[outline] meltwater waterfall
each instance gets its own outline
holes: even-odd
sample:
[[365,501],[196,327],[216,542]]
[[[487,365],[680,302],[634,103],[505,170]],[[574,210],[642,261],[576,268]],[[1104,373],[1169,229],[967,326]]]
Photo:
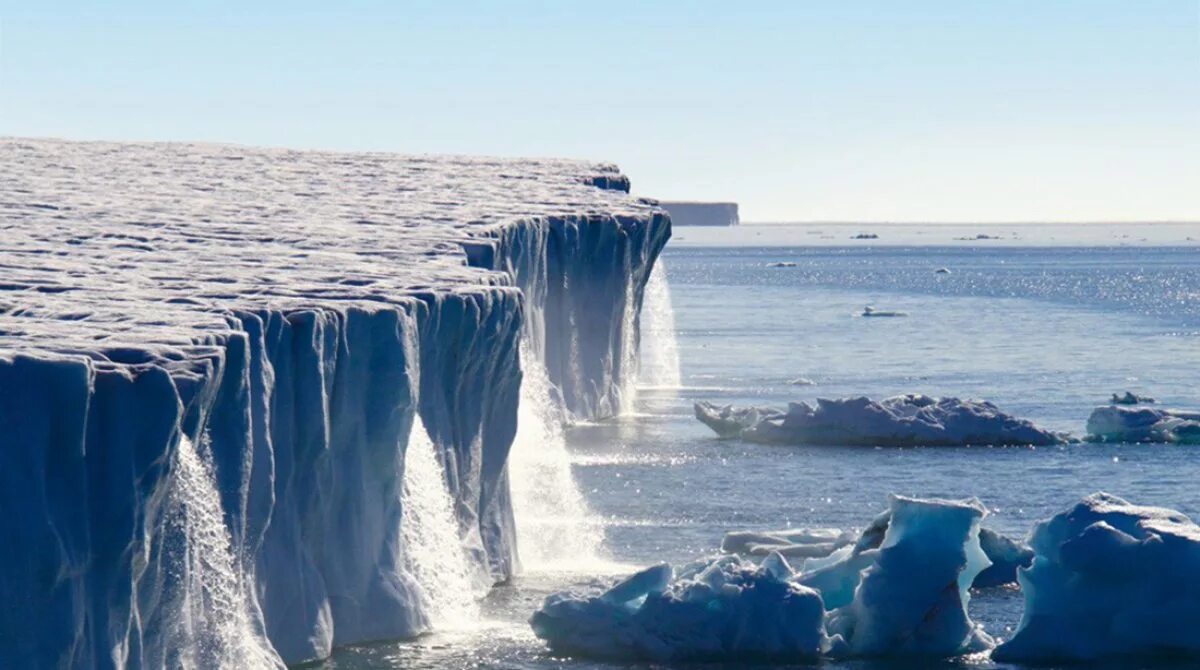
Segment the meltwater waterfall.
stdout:
[[682,381],[674,315],[664,261],[660,258],[652,270],[645,289],[641,317],[640,365],[637,385],[645,388],[675,389],[682,385]]
[[514,515],[517,521],[518,549],[522,565],[529,570],[553,570],[566,567],[579,568],[599,559],[602,549],[603,529],[590,510],[574,478],[563,431],[564,411],[556,400],[558,395],[539,356],[528,354],[527,340],[522,343],[521,356],[524,374],[521,386],[517,433],[508,460]]
[[162,587],[156,592],[138,594],[148,603],[156,601],[165,623],[144,642],[144,662],[149,666],[206,669],[261,669],[282,667],[282,662],[254,623],[223,515],[221,503],[214,483],[210,452],[203,443],[199,449],[184,435],[175,453],[174,475],[165,497],[159,560],[153,562],[149,569],[161,571],[159,578],[149,581]]
[[478,613],[476,573],[464,549],[454,509],[454,503],[447,486],[444,471],[436,453],[437,449],[418,415],[410,432],[405,457],[403,487],[401,496],[402,512],[401,524],[407,567],[420,585],[431,624],[437,629],[462,628],[472,625]]

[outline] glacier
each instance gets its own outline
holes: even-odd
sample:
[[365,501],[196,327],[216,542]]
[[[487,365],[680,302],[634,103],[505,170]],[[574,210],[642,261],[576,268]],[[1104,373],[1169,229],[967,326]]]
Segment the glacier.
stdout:
[[1095,408],[1087,420],[1087,440],[1092,442],[1113,443],[1159,443],[1200,444],[1200,411],[1153,408],[1114,404]]
[[1200,567],[1200,528],[1183,514],[1169,509],[1136,505],[1106,493],[1095,493],[1035,527],[1030,540],[1036,556],[1031,567],[1021,571],[1019,577],[1026,605],[1020,626],[1012,638],[996,648],[992,657],[1003,662],[1047,663],[1068,661],[1085,662],[1132,657],[1200,658],[1200,640],[1195,633],[1195,622],[1200,615],[1200,593],[1192,577]]
[[[628,180],[610,165],[572,161],[334,153],[202,144],[78,142],[5,138],[0,143],[0,434],[0,537],[9,550],[0,555],[0,667],[272,667],[324,658],[337,645],[412,636],[463,613],[467,591],[510,578],[521,567],[508,457],[517,432],[525,355],[538,362],[565,417],[601,418],[628,403],[643,291],[670,230],[670,218],[652,202],[630,197]],[[454,569],[438,575],[412,544],[452,549]]]
[[885,656],[948,658],[990,649],[995,643],[967,614],[968,592],[977,576],[991,564],[980,543],[980,522],[988,512],[977,499],[959,501],[891,496],[888,509],[851,545],[846,532],[830,529],[726,536],[725,549],[788,541],[797,547],[842,543],[839,549],[824,559],[808,560],[798,572],[779,551],[769,551],[759,564],[733,554],[696,561],[675,572],[668,564],[654,565],[598,593],[559,592],[548,596],[529,621],[534,633],[556,653],[623,661],[813,661],[823,657],[843,658]]
[[773,408],[718,406],[702,401],[694,404],[695,417],[707,425],[722,438],[741,438],[749,441],[774,444],[807,444],[865,446],[1055,445],[1071,441],[1069,436],[1040,428],[1029,421],[1005,413],[987,401],[931,397],[918,394],[909,394],[876,401],[866,397],[835,399],[818,399],[815,405],[802,402],[788,404],[787,411]]

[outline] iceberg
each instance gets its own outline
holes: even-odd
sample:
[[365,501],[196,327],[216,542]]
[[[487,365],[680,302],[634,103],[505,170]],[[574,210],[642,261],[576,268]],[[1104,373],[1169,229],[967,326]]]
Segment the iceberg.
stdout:
[[[452,602],[430,602],[447,595],[458,601],[469,585],[506,579],[520,568],[508,467],[524,380],[521,349],[539,361],[565,414],[596,418],[618,412],[635,371],[629,366],[645,284],[671,229],[664,211],[629,195],[629,182],[614,166],[573,161],[333,153],[196,144],[78,142],[0,138],[4,278],[0,288],[0,541],[16,551],[0,556],[0,667],[229,667],[272,668],[324,658],[338,645],[412,636],[428,630]],[[463,563],[444,576],[407,539],[420,536],[428,546],[460,545]],[[411,464],[406,457],[412,434],[420,436]],[[405,490],[426,504],[407,509]]]
[[991,649],[995,642],[968,615],[969,590],[976,576],[990,564],[979,543],[979,523],[987,511],[978,500],[952,501],[892,496],[887,530],[870,566],[861,571],[861,580],[848,604],[831,612],[828,621],[832,656],[912,656],[944,658]]
[[[674,573],[667,564],[650,567],[600,593],[583,594],[567,592],[550,595],[529,621],[534,631],[554,652],[621,661],[708,661],[760,659],[789,662],[813,660],[817,657],[900,656],[944,658],[991,649],[994,641],[968,616],[966,608],[972,584],[990,563],[980,543],[980,522],[987,512],[977,500],[952,501],[891,496],[888,512],[879,516],[854,542],[852,534],[832,528],[728,535],[722,547],[728,551],[761,548],[767,553],[759,565],[736,555],[698,561]],[[782,553],[765,547],[786,545],[811,548],[835,543],[841,546],[824,558],[811,558],[796,572]]]
[[1149,408],[1123,405],[1096,407],[1087,420],[1087,440],[1093,442],[1118,443],[1161,443],[1200,444],[1200,411]]
[[702,401],[694,404],[696,418],[709,426],[722,438],[739,438],[760,443],[872,446],[1056,445],[1070,441],[1069,436],[1040,428],[1029,421],[1006,414],[987,401],[935,398],[917,394],[910,394],[877,401],[864,397],[835,400],[819,399],[815,406],[802,402],[789,404],[786,411],[773,408],[718,406]]
[[790,581],[793,572],[785,559],[774,553],[760,565],[732,556],[697,562],[682,569],[677,576],[667,564],[651,567],[598,594],[559,593],[549,596],[529,620],[535,634],[555,652],[610,660],[668,662],[691,661],[745,661],[751,659],[789,662],[814,660],[828,647],[823,625],[824,607],[816,591]]
[[1030,538],[1036,556],[1031,567],[1021,571],[1019,577],[1025,600],[1024,616],[1013,638],[997,647],[992,656],[997,661],[1040,663],[1067,661],[1083,662],[1136,655],[1200,659],[1200,639],[1195,632],[1195,623],[1200,617],[1200,592],[1192,578],[1200,568],[1200,528],[1184,515],[1173,510],[1135,505],[1112,495],[1097,493],[1036,526]]

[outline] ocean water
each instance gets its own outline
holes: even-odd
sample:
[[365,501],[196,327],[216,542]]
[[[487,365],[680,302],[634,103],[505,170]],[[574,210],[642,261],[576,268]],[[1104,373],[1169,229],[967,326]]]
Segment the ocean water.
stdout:
[[[603,423],[574,426],[566,432],[575,476],[591,513],[604,530],[604,552],[565,571],[531,571],[494,590],[483,602],[478,626],[406,641],[339,650],[325,668],[559,668],[662,667],[598,663],[555,657],[533,636],[525,622],[544,596],[559,589],[590,587],[658,560],[679,563],[715,553],[726,530],[814,526],[861,527],[885,507],[888,493],[945,497],[978,496],[991,511],[984,524],[1021,537],[1036,523],[1090,493],[1103,490],[1142,503],[1169,506],[1200,517],[1200,449],[1170,446],[1081,444],[1054,448],[979,448],[887,449],[764,446],[719,440],[691,415],[693,401],[782,405],[790,400],[916,392],[982,398],[1046,426],[1082,435],[1088,413],[1113,393],[1128,390],[1155,397],[1166,406],[1200,407],[1200,250],[1192,246],[1086,247],[961,244],[950,246],[674,246],[665,255],[681,367],[681,388],[642,388],[633,414]],[[972,615],[994,636],[1010,637],[1022,614],[1022,595],[1013,589],[976,592],[971,602]],[[906,312],[908,317],[867,319],[858,316],[865,305]],[[875,669],[931,666],[872,661],[822,667]],[[946,667],[993,667],[984,659],[945,662]],[[815,382],[802,387],[788,383],[800,376]]]

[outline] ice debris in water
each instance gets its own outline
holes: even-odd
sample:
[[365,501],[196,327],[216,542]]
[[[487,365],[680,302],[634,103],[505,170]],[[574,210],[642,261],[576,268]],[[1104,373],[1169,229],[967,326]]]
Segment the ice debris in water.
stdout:
[[864,317],[903,317],[907,316],[907,313],[899,311],[883,310],[879,310],[871,306],[865,306],[861,315]]
[[664,661],[745,659],[749,657],[788,660],[814,659],[828,647],[823,628],[824,607],[817,592],[791,581],[792,571],[784,558],[773,554],[760,565],[732,556],[694,563],[674,575],[671,567],[664,564],[645,569],[599,595],[589,596],[561,593],[548,597],[530,621],[534,632],[557,652],[607,659]]
[[1043,429],[1029,421],[1004,413],[990,402],[949,397],[937,398],[916,394],[909,394],[876,401],[866,397],[847,398],[836,400],[818,399],[814,406],[803,402],[789,404],[786,411],[773,408],[718,406],[702,401],[694,404],[695,416],[723,438],[740,438],[761,443],[875,446],[1054,445],[1071,441],[1068,435]]
[[792,529],[773,531],[735,531],[727,533],[724,537],[721,546],[722,552],[755,556],[766,556],[773,552],[788,558],[818,558],[827,556],[844,546],[854,543],[858,536],[853,530],[845,531],[833,528],[818,528],[814,529]]
[[803,546],[844,543],[827,558],[807,560],[804,571],[794,571],[784,556],[772,550],[759,565],[734,555],[692,563],[675,576],[667,565],[652,566],[596,596],[561,593],[550,596],[530,620],[535,633],[558,652],[610,659],[666,661],[765,658],[780,660],[809,660],[819,655],[840,656],[909,655],[927,657],[949,657],[991,648],[992,641],[967,615],[968,588],[990,562],[980,545],[980,521],[987,512],[977,500],[958,501],[926,500],[892,496],[889,509],[853,542],[845,533],[832,529],[735,536],[725,546],[748,546],[784,540]]
[[1087,422],[1088,442],[1200,444],[1200,411],[1161,409],[1120,405],[1113,405],[1094,408]]
[[1200,657],[1200,636],[1196,635],[1195,622],[1200,620],[1200,586],[1193,577],[1200,572],[1200,528],[1182,513],[1168,509],[1135,505],[1112,495],[1097,492],[1034,528],[1030,542],[1037,555],[1030,569],[1022,571],[1019,578],[1025,597],[1025,610],[1020,627],[1012,639],[995,649],[994,659],[1007,662],[1085,661],[1107,657],[1149,655]]

